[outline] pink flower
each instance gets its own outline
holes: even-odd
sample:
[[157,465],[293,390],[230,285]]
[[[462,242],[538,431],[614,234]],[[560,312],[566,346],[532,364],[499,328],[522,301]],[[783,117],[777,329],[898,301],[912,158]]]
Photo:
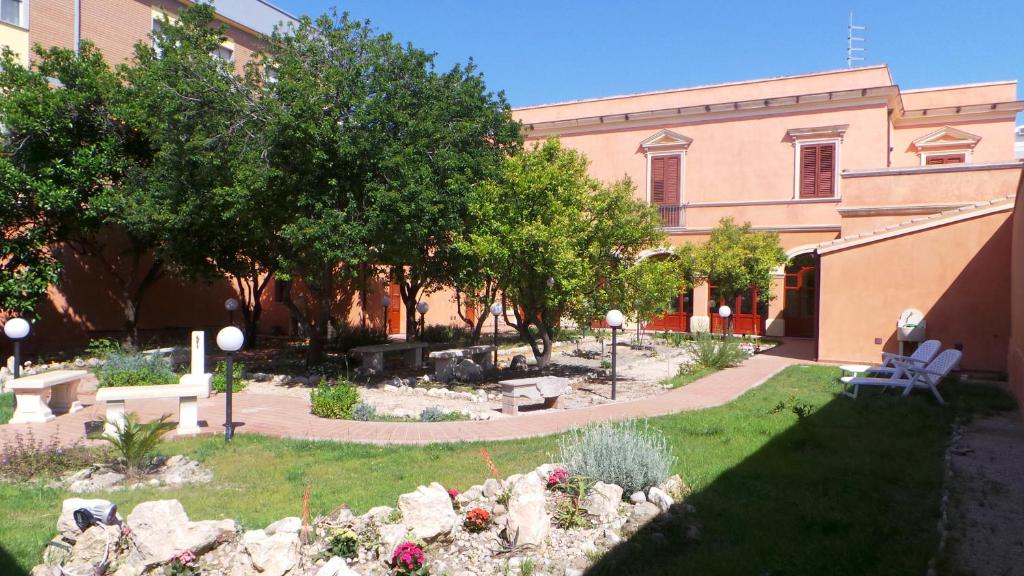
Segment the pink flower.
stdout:
[[415,543],[406,541],[397,546],[392,556],[392,564],[399,568],[411,571],[420,569],[426,559],[422,549]]
[[548,476],[547,483],[547,488],[554,488],[564,483],[568,480],[569,476],[568,472],[562,468],[557,468]]
[[460,493],[457,489],[451,488],[447,490],[449,496],[452,501],[455,501],[460,494]]

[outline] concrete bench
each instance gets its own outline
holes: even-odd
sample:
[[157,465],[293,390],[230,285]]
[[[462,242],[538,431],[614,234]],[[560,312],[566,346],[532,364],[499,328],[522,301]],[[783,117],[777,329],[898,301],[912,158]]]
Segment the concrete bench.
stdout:
[[[78,389],[81,379],[89,374],[84,370],[57,370],[14,379],[7,382],[6,388],[15,394],[17,407],[9,422],[13,424],[22,423],[44,423],[55,418],[54,413],[73,413],[83,408],[78,399]],[[49,401],[44,397],[49,393]]]
[[432,352],[427,356],[435,362],[435,380],[446,384],[452,378],[455,368],[463,359],[471,359],[484,370],[490,370],[493,366],[493,355],[496,350],[496,346],[484,345],[478,345],[465,348],[450,349]]
[[427,344],[422,342],[403,342],[380,345],[373,345],[361,346],[350,349],[349,353],[360,357],[362,371],[372,373],[382,373],[384,366],[384,355],[390,353],[402,353],[405,364],[414,368],[420,368],[423,363],[422,356]]
[[170,384],[172,385],[160,385],[100,388],[97,392],[96,400],[106,402],[106,419],[105,432],[111,434],[115,433],[115,423],[123,423],[124,419],[126,401],[131,400],[177,398],[179,402],[178,426],[176,432],[179,435],[198,434],[200,430],[198,423],[198,398],[206,394],[206,389],[201,385]]
[[[552,376],[535,377],[500,381],[502,392],[502,412],[507,415],[517,415],[521,404],[530,403],[534,404],[543,402],[545,408],[555,408],[559,406],[560,396],[571,391],[568,378]],[[529,402],[522,402],[523,398]]]

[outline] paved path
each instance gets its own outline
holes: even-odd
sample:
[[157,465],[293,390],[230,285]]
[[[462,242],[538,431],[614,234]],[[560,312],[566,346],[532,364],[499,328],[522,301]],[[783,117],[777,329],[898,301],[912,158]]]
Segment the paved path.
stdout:
[[[491,420],[432,423],[407,423],[365,422],[321,419],[310,414],[308,399],[282,396],[245,393],[234,396],[234,415],[236,434],[257,433],[280,437],[380,444],[421,444],[464,441],[494,441],[548,435],[593,422],[640,417],[650,417],[723,405],[762,383],[789,365],[812,362],[812,341],[787,340],[785,344],[766,353],[754,356],[737,367],[717,372],[681,388],[646,398],[568,410],[524,413],[516,417]],[[46,424],[0,425],[0,443],[10,442],[16,433],[32,432],[36,439],[54,439],[66,446],[84,439],[85,422],[101,419],[104,409],[103,404],[96,404],[93,392],[81,397],[87,408],[74,414],[60,416]],[[224,398],[222,394],[199,402],[200,425],[204,433],[219,434],[223,432]],[[126,408],[147,420],[165,413],[177,415],[177,403],[174,399],[127,402]]]

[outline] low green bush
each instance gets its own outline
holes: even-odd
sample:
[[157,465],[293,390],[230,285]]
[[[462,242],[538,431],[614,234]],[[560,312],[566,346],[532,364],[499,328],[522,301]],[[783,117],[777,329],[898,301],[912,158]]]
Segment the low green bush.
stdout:
[[[219,361],[211,378],[211,388],[219,392],[226,392],[227,387],[226,378],[227,369],[225,361]],[[232,371],[233,375],[232,382],[232,388],[233,392],[239,392],[245,389],[246,385],[243,379],[245,371],[245,367],[243,363],[239,362],[233,362]]]
[[469,331],[461,327],[442,325],[427,325],[420,336],[418,340],[431,343],[462,344],[468,343],[471,339]]
[[358,389],[348,381],[340,381],[335,385],[329,385],[323,379],[316,389],[311,392],[312,413],[317,416],[325,418],[342,419],[351,419],[356,405],[360,402],[360,395]]
[[459,412],[445,412],[437,407],[428,407],[421,411],[419,418],[421,422],[434,422],[457,421],[464,420],[466,419],[465,415]]
[[572,475],[585,477],[592,480],[620,485],[627,495],[654,486],[667,479],[675,459],[663,434],[645,424],[641,426],[634,420],[614,423],[602,423],[575,430],[565,435],[560,441],[560,459]]
[[738,343],[733,340],[725,340],[706,334],[700,334],[683,345],[691,357],[691,366],[718,370],[735,366],[739,364],[749,357],[748,353],[741,349]]
[[346,351],[354,347],[386,343],[388,340],[388,334],[381,328],[352,326],[346,323],[339,326],[330,345],[340,351]]
[[174,372],[168,359],[159,354],[147,355],[138,353],[120,352],[111,352],[106,358],[102,366],[97,369],[96,374],[100,387],[131,386],[170,384],[177,383],[179,378]]
[[121,352],[122,348],[121,344],[115,340],[107,338],[92,338],[89,342],[84,352],[87,357],[105,358],[111,354]]
[[372,421],[376,419],[377,415],[375,407],[365,402],[360,402],[353,408],[352,419],[358,421]]

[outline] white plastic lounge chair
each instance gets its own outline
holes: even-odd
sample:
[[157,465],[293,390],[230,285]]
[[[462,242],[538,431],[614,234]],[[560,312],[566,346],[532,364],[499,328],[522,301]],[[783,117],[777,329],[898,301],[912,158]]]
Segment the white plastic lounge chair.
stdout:
[[884,378],[874,377],[845,377],[840,379],[848,387],[852,387],[852,391],[844,390],[844,394],[853,398],[857,397],[860,386],[903,387],[902,396],[907,396],[914,388],[925,388],[930,390],[941,405],[945,403],[936,387],[960,361],[962,354],[959,350],[950,349],[942,352],[924,367],[913,366],[906,362],[895,361],[896,365],[902,368],[903,373],[900,377],[892,376]]
[[928,340],[921,343],[911,355],[907,356],[883,352],[883,361],[881,365],[871,367],[866,373],[872,376],[879,377],[885,376],[899,378],[903,376],[903,369],[897,362],[917,367],[925,367],[938,354],[941,348],[941,342],[937,340]]

